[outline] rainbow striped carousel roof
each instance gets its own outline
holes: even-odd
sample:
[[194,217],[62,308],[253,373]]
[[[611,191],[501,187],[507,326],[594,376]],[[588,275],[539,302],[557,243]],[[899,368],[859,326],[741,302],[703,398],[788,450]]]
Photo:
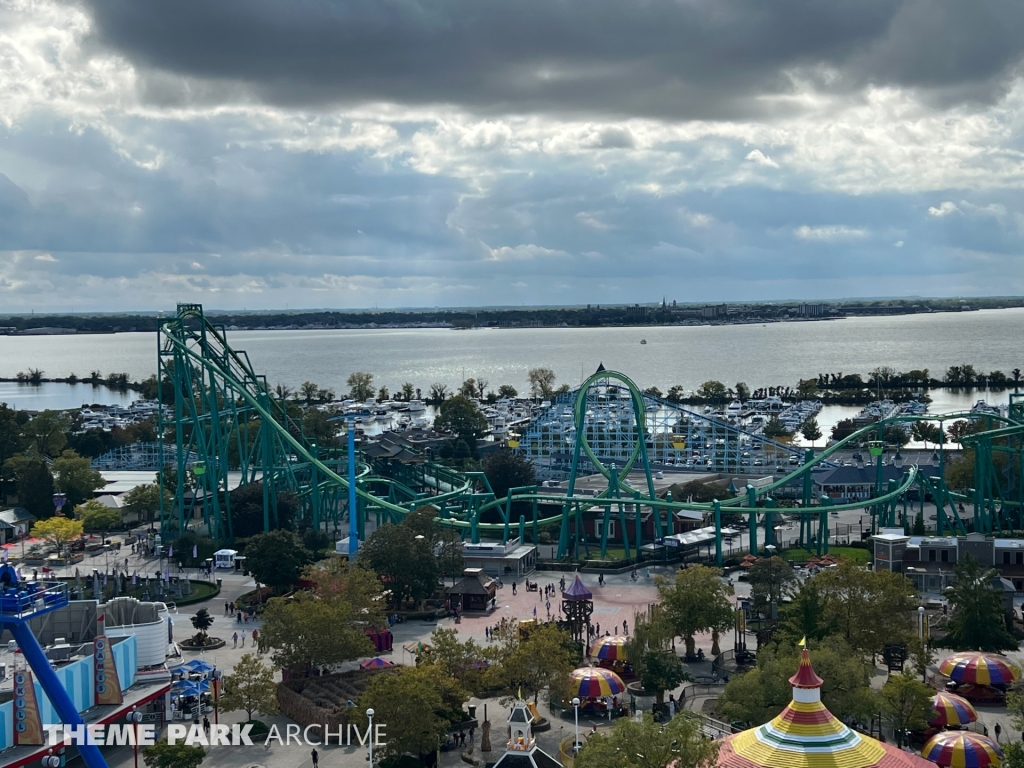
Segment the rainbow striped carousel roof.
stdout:
[[717,764],[719,768],[935,768],[932,763],[852,730],[835,718],[820,700],[820,689],[823,682],[815,673],[811,664],[809,653],[805,648],[797,673],[789,680],[793,686],[793,700],[779,715],[767,724],[729,736],[723,741]]

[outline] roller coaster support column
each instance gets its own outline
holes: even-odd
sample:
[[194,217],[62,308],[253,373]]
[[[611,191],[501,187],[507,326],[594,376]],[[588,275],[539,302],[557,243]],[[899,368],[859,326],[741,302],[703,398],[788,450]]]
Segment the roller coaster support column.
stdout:
[[349,560],[352,561],[357,553],[359,542],[359,535],[357,515],[356,482],[355,424],[355,415],[349,415],[347,420],[348,498],[349,520]]
[[[28,624],[22,621],[0,622],[0,629],[5,628],[9,629],[33,672],[57,713],[65,727],[84,725],[82,718],[56,674]],[[107,768],[107,763],[96,745],[80,744],[77,750],[88,768]]]
[[[669,536],[674,534],[674,510],[670,507],[666,507],[665,511],[666,515],[664,535]],[[671,491],[669,489],[666,493],[665,501],[670,504],[673,500]]]
[[635,528],[635,547],[636,559],[639,560],[641,552],[642,540],[642,525],[641,506],[639,501],[641,496],[639,491],[634,491],[634,498]]
[[[750,554],[757,556],[759,553],[757,538],[757,502],[756,489],[752,486],[748,484],[746,489],[747,495],[747,504],[750,509],[748,520],[749,544]],[[721,537],[720,528],[716,533],[717,537]]]
[[821,510],[819,513],[819,519],[818,542],[817,552],[819,556],[823,555],[828,553],[829,545],[829,509],[833,504],[832,498],[823,495],[820,500],[821,504]]
[[473,512],[471,519],[471,543],[475,544],[479,544],[479,531],[478,527],[479,517],[479,509]]
[[[805,547],[810,551],[811,541],[811,519],[806,515],[800,515],[800,531],[799,542],[801,547]],[[805,472],[802,478],[803,482],[802,493],[802,507],[808,510],[811,506],[812,484],[812,477],[810,472]],[[806,449],[804,457],[804,464],[812,462],[814,457],[814,453],[813,449]]]
[[713,503],[715,532],[716,560],[716,564],[719,568],[723,566],[722,545],[721,520],[721,503],[716,499]]
[[769,497],[765,500],[766,509],[765,514],[765,545],[776,545],[776,537],[774,527],[774,510],[776,506],[775,498]]
[[525,544],[525,515],[520,515],[519,520],[519,533],[520,545]]

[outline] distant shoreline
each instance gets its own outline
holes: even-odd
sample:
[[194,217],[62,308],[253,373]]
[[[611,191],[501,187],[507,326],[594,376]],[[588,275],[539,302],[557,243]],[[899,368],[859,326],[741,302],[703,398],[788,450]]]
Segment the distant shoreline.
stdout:
[[[953,313],[1022,308],[1024,299],[979,299],[968,303],[956,300],[782,304],[654,305],[610,306],[597,305],[578,308],[407,311],[395,310],[372,312],[317,311],[252,314],[210,313],[207,318],[230,331],[454,329],[593,328],[696,327],[722,325],[749,325],[846,319],[852,317],[888,317],[900,315]],[[131,333],[153,333],[172,317],[129,315],[38,315],[0,317],[0,336],[26,337]]]

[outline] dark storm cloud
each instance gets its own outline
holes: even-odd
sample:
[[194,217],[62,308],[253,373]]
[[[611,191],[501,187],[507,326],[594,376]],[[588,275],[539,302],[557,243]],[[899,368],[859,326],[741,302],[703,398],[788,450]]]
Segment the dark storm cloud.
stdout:
[[[125,55],[142,69],[147,99],[162,102],[217,99],[239,88],[269,102],[288,105],[316,105],[387,101],[409,104],[450,103],[481,111],[590,113],[676,117],[732,117],[762,114],[772,109],[754,96],[789,93],[793,86],[786,72],[800,70],[820,87],[843,92],[871,83],[922,88],[930,98],[946,102],[990,100],[1002,93],[1009,72],[1020,63],[1024,34],[1024,4],[1018,0],[851,0],[839,3],[816,0],[657,0],[638,2],[595,0],[440,0],[428,4],[409,0],[235,0],[152,3],[133,0],[84,0],[94,15],[96,41]],[[165,74],[193,77],[207,85],[183,87]]]

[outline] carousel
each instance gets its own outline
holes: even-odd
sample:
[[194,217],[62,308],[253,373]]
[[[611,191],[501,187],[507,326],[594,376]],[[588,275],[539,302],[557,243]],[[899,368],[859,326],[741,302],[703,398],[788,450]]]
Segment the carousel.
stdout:
[[572,690],[573,696],[580,699],[580,712],[604,716],[616,713],[625,714],[618,698],[626,689],[625,683],[618,675],[610,670],[599,667],[582,667],[571,672]]
[[1021,677],[1021,669],[1005,656],[995,653],[969,651],[952,654],[939,665],[939,672],[949,678],[946,689],[974,704],[989,705],[1001,705],[1005,703],[1005,690]]
[[590,647],[588,654],[598,667],[609,670],[625,680],[635,679],[636,675],[632,665],[629,661],[627,648],[628,638],[623,636],[605,636],[600,638]]
[[778,716],[767,724],[726,737],[722,743],[717,763],[718,768],[868,768],[935,768],[933,763],[853,730],[834,717],[821,701],[820,690],[823,682],[813,670],[809,652],[805,649],[797,672],[789,681],[793,687],[793,700]]

